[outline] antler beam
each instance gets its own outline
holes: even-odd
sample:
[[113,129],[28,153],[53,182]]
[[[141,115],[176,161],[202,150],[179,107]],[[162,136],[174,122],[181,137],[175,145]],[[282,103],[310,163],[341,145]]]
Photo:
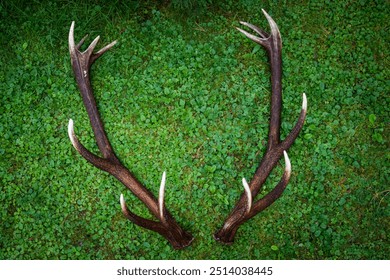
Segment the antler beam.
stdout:
[[[256,26],[245,22],[239,22],[243,25],[253,30],[258,36],[253,35],[239,28],[236,28],[254,42],[264,47],[267,51],[269,56],[271,72],[271,85],[272,89],[271,104],[271,113],[267,149],[265,154],[249,185],[243,177],[244,192],[235,207],[225,221],[223,226],[214,234],[214,238],[222,243],[229,244],[233,243],[235,235],[240,225],[268,207],[281,196],[289,181],[291,173],[291,165],[286,151],[288,150],[298,136],[303,126],[307,110],[307,104],[306,95],[303,93],[303,99],[301,113],[295,126],[285,140],[281,141],[280,137],[282,98],[282,42],[279,30],[274,20],[263,10],[262,10],[270,26],[271,32],[269,34]],[[275,188],[258,201],[253,202],[253,198],[260,192],[265,181],[280,159],[284,154],[285,170],[282,178]]]
[[165,237],[175,249],[180,249],[190,245],[193,239],[192,235],[184,231],[166,209],[164,203],[164,195],[166,175],[164,171],[160,188],[159,199],[157,200],[150,191],[143,186],[131,173],[128,169],[123,166],[115,154],[111,145],[108,139],[98,112],[90,80],[90,70],[91,66],[98,58],[115,45],[116,41],[109,44],[97,52],[93,53],[100,37],[97,37],[84,52],[79,51],[87,36],[85,36],[76,46],[74,40],[74,22],[72,22],[69,34],[69,49],[73,71],[83,100],[84,105],[87,111],[97,144],[102,155],[102,157],[95,155],[84,147],[75,135],[72,118],[69,120],[68,131],[69,137],[75,149],[88,161],[98,168],[111,174],[123,184],[136,196],[144,203],[158,221],[149,220],[141,217],[133,213],[127,208],[122,194],[120,197],[120,202],[123,213],[132,222],[140,226],[158,233]]

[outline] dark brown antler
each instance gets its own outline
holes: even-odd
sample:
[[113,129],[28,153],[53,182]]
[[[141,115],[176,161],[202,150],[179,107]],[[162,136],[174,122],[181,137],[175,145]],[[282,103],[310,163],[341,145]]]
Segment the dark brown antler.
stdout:
[[[267,51],[269,55],[271,71],[272,96],[271,99],[271,112],[268,143],[267,150],[249,186],[243,177],[243,183],[245,191],[231,213],[225,221],[223,226],[214,236],[216,240],[226,244],[230,244],[234,241],[234,237],[239,226],[269,206],[281,196],[289,181],[291,173],[291,166],[290,161],[286,152],[294,142],[303,126],[307,109],[307,103],[305,94],[303,94],[303,100],[302,109],[298,120],[295,126],[283,142],[280,138],[281,115],[282,99],[282,86],[281,82],[282,70],[282,63],[281,52],[282,44],[279,30],[273,19],[263,10],[262,10],[268,21],[271,29],[270,35],[254,25],[244,22],[240,23],[248,27],[258,34],[259,38],[239,28],[236,28],[250,39],[264,47]],[[286,165],[282,178],[275,188],[261,199],[255,202],[251,201],[260,191],[266,179],[277,164],[283,154]]]
[[166,238],[176,250],[189,246],[193,239],[191,235],[183,230],[177,223],[170,213],[165,209],[164,200],[165,178],[165,172],[164,172],[160,188],[159,199],[157,200],[150,191],[145,188],[120,162],[115,154],[111,145],[107,137],[96,105],[90,80],[90,68],[94,61],[115,45],[116,40],[95,53],[93,51],[100,37],[97,37],[83,53],[79,49],[84,42],[85,36],[76,46],[74,40],[74,22],[72,22],[69,34],[69,47],[72,65],[76,80],[81,93],[84,105],[87,111],[97,144],[103,156],[100,157],[87,150],[79,141],[74,132],[73,121],[69,119],[68,133],[71,141],[76,150],[88,161],[98,168],[111,174],[121,182],[135,195],[145,204],[158,221],[149,220],[141,217],[131,212],[126,205],[122,194],[120,198],[121,207],[124,214],[129,220],[138,225],[147,229],[157,232]]

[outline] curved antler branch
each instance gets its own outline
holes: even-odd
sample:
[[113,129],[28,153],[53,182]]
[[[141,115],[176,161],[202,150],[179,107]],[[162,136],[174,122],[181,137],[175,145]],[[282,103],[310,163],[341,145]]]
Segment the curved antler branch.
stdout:
[[247,217],[247,219],[249,219],[265,209],[269,206],[281,196],[287,185],[290,179],[291,173],[291,163],[288,156],[286,151],[283,151],[285,162],[285,170],[281,179],[274,189],[262,198],[254,203],[253,207]]
[[87,149],[85,147],[78,139],[74,131],[73,120],[71,119],[69,120],[68,129],[68,135],[70,139],[72,144],[74,147],[79,153],[81,155],[88,161],[92,163],[96,167],[105,171],[108,171],[112,166],[109,161],[106,160],[94,154]]
[[135,214],[129,210],[126,204],[123,194],[121,194],[120,197],[120,203],[122,211],[126,218],[127,218],[132,222],[139,226],[143,227],[150,230],[157,231],[156,229],[157,229],[161,230],[163,227],[161,223],[147,219],[146,219]]
[[302,95],[302,107],[300,115],[296,124],[290,133],[280,145],[286,149],[288,149],[293,143],[298,136],[302,128],[303,127],[307,112],[307,100],[306,95],[304,92]]
[[164,196],[166,176],[166,172],[164,170],[160,187],[158,202],[159,204],[159,218],[160,222],[157,222],[145,219],[137,215],[130,211],[127,207],[122,193],[120,197],[120,202],[122,211],[127,218],[136,224],[143,227],[156,231],[155,229],[162,229],[164,228],[164,224],[168,224],[166,216],[165,218],[165,213]]
[[91,65],[102,55],[108,50],[115,45],[116,41],[112,42],[95,53],[93,52],[100,38],[96,37],[86,50],[81,53],[79,49],[85,41],[87,35],[76,45],[74,41],[74,22],[72,22],[69,33],[69,48],[71,59],[72,67],[79,89],[81,93],[84,105],[87,111],[98,147],[103,156],[99,157],[88,150],[82,145],[75,134],[72,119],[69,120],[68,131],[69,137],[76,150],[88,161],[98,168],[111,174],[121,182],[136,196],[143,202],[158,221],[154,221],[143,218],[135,214],[128,209],[122,194],[120,200],[123,213],[129,220],[140,226],[158,233],[165,237],[172,245],[176,249],[183,248],[191,244],[193,237],[182,229],[169,212],[165,209],[164,202],[164,194],[166,173],[164,171],[160,189],[159,199],[157,200],[150,191],[143,186],[131,173],[128,169],[123,166],[115,154],[107,136],[97,108],[90,81],[90,77],[89,73]]
[[[271,72],[271,113],[267,149],[265,154],[249,185],[243,180],[245,191],[241,196],[235,207],[225,221],[223,226],[214,234],[214,238],[219,241],[226,244],[231,244],[240,225],[268,207],[281,196],[289,181],[291,174],[291,164],[286,151],[288,150],[298,136],[303,126],[307,110],[307,100],[304,93],[301,113],[295,126],[283,142],[280,138],[281,117],[282,101],[282,42],[279,29],[274,20],[263,10],[262,10],[269,23],[271,31],[269,34],[256,26],[245,22],[239,22],[254,31],[258,36],[252,34],[244,30],[236,28],[247,37],[267,50],[269,56]],[[252,203],[252,200],[261,190],[267,178],[277,164],[282,155],[284,155],[286,166],[282,178],[275,188],[258,201]]]

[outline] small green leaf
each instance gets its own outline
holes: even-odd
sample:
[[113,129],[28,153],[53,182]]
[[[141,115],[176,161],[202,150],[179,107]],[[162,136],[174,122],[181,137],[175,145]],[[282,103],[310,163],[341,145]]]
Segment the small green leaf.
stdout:
[[338,204],[341,206],[345,204],[346,200],[343,196],[339,201]]
[[370,114],[369,117],[369,121],[373,126],[376,120],[376,115],[374,114]]
[[271,248],[273,251],[278,251],[279,250],[278,246],[274,245],[272,245]]
[[377,142],[382,144],[383,142],[384,144],[384,140],[383,137],[380,133],[376,132],[372,135],[373,140]]
[[261,45],[255,45],[255,46],[252,51],[252,54],[254,54],[259,51],[261,47],[259,46]]
[[304,136],[305,139],[308,140],[313,138],[313,135],[309,133],[306,133]]

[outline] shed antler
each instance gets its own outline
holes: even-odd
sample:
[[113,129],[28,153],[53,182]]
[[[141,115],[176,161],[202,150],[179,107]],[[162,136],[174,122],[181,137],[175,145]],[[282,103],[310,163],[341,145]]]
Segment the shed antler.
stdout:
[[[281,141],[280,136],[282,97],[282,85],[281,81],[282,71],[282,58],[281,53],[282,43],[279,30],[273,19],[263,10],[262,10],[269,23],[271,30],[270,34],[251,24],[244,22],[239,22],[243,25],[253,30],[259,37],[251,34],[239,28],[236,28],[250,39],[265,48],[269,55],[271,74],[272,97],[271,98],[271,112],[267,150],[254,176],[249,185],[243,177],[244,192],[235,207],[224,223],[221,229],[214,234],[215,239],[226,244],[230,244],[234,241],[234,237],[239,226],[269,206],[281,196],[289,181],[291,173],[291,166],[290,161],[286,152],[294,142],[303,126],[307,109],[307,103],[305,93],[303,97],[302,109],[298,120],[295,126],[285,140]],[[282,178],[275,188],[259,200],[254,202],[253,199],[260,191],[266,179],[277,164],[282,155],[284,155],[285,163],[285,170]]]
[[92,53],[99,40],[98,36],[83,53],[79,50],[86,37],[84,37],[76,46],[74,40],[74,22],[72,22],[69,34],[69,47],[73,71],[80,91],[82,96],[83,102],[88,114],[99,149],[102,154],[102,157],[93,154],[82,145],[74,133],[73,121],[69,119],[68,133],[71,141],[76,150],[88,161],[98,168],[111,174],[121,182],[135,195],[145,204],[158,221],[150,220],[141,217],[131,212],[126,206],[123,195],[120,196],[120,202],[123,213],[129,220],[138,225],[147,229],[157,232],[163,236],[171,243],[174,248],[178,249],[186,247],[192,242],[193,238],[190,234],[186,232],[180,227],[172,216],[166,209],[164,203],[165,175],[164,171],[158,200],[132,175],[130,171],[123,166],[115,154],[111,145],[106,135],[96,104],[90,80],[90,68],[93,63],[116,43],[115,41],[104,47],[96,53]]

